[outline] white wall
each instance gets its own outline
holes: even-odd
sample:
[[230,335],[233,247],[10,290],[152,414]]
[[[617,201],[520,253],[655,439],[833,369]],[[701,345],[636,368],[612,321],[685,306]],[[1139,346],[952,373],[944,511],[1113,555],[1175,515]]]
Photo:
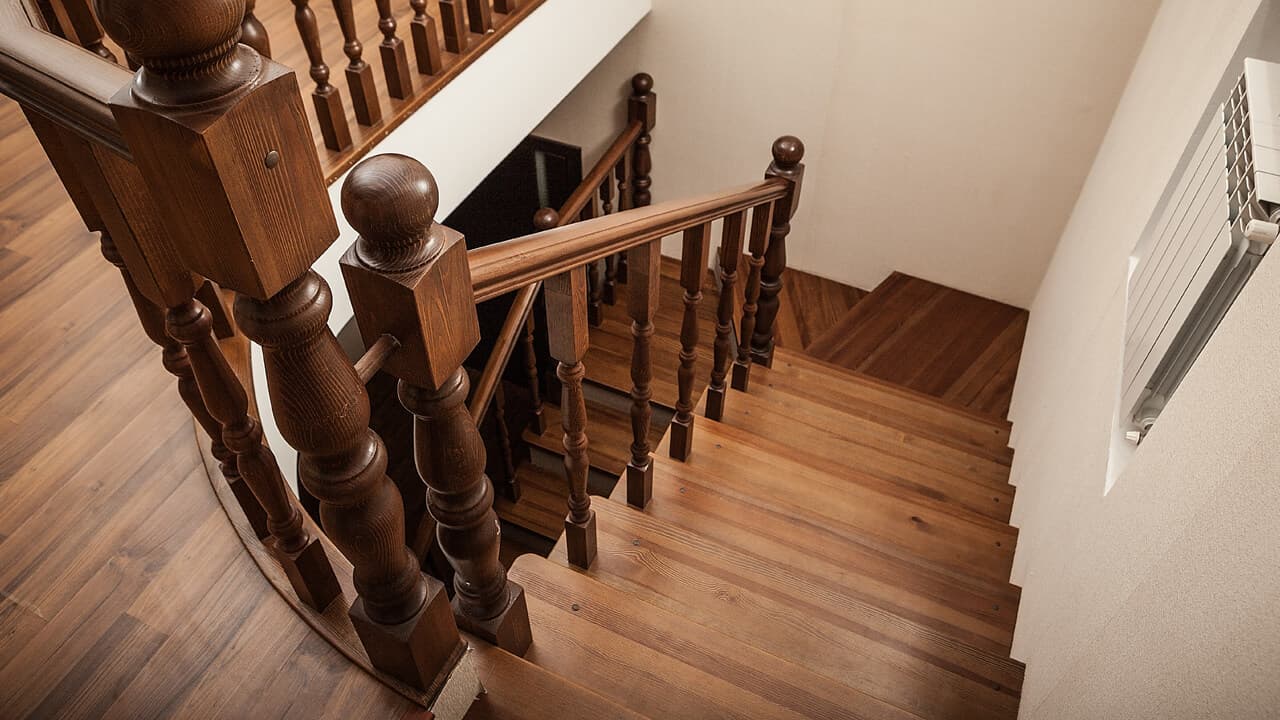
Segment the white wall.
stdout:
[[1116,104],[1158,0],[970,0],[946,2],[862,0],[654,0],[654,11],[539,128],[538,133],[582,145],[592,161],[621,126],[627,78],[640,69],[655,75],[660,118],[655,135],[655,199],[668,200],[738,184],[763,175],[773,138],[786,133],[800,135],[808,147],[806,191],[788,248],[791,266],[868,289],[896,269],[1024,307],[1029,305]]
[[1013,655],[1028,664],[1022,718],[1261,718],[1280,713],[1280,623],[1275,619],[1280,592],[1280,548],[1274,527],[1280,514],[1280,463],[1276,429],[1280,424],[1280,378],[1273,359],[1280,353],[1280,262],[1269,256],[1235,305],[1147,439],[1104,497],[1110,426],[1119,385],[1126,260],[1190,141],[1240,69],[1239,58],[1247,54],[1275,59],[1280,52],[1277,12],[1261,0],[1165,0],[1036,298],[1014,398],[1014,521],[1020,528],[1013,580],[1024,586]]

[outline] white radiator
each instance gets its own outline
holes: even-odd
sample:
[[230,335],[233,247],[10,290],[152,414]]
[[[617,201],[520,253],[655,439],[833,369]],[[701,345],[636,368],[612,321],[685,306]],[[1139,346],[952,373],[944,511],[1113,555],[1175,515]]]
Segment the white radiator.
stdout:
[[1138,245],[1129,282],[1120,414],[1128,424],[1125,435],[1135,443],[1144,437],[1280,231],[1269,216],[1280,208],[1280,65],[1247,58],[1240,79],[1203,136],[1199,139],[1182,175],[1171,178],[1172,192],[1152,217]]

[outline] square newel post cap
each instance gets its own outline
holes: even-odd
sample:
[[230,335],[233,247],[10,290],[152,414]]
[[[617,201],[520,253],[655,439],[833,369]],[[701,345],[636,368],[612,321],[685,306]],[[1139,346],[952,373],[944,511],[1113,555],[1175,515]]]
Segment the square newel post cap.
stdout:
[[96,0],[99,16],[107,33],[142,64],[133,83],[119,91],[109,102],[134,160],[175,239],[177,252],[189,269],[243,294],[266,300],[307,270],[339,234],[294,73],[238,42],[246,0]]
[[382,368],[400,380],[425,388],[440,388],[456,371],[481,339],[464,236],[435,222],[439,193],[434,177],[420,162],[402,155],[388,154],[368,158],[353,168],[342,188],[342,205],[345,216],[360,236],[342,257],[341,266],[354,308],[356,320],[366,347],[388,334],[396,338],[400,346]]

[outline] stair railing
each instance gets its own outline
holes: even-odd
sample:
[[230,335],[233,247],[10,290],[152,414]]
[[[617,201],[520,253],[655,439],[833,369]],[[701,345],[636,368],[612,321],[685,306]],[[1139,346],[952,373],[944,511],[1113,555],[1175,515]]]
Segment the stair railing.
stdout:
[[[651,132],[656,123],[656,97],[651,76],[641,73],[632,78],[632,93],[628,105],[628,124],[604,152],[592,169],[559,209],[542,208],[535,214],[534,225],[539,232],[624,210],[648,205],[651,197]],[[531,399],[531,430],[539,434],[545,431],[542,409],[541,376],[534,347],[534,322],[532,310],[543,284],[540,280],[519,290],[496,339],[496,343],[475,385],[469,407],[478,424],[483,424],[516,346],[522,345]],[[597,262],[587,266],[588,322],[598,326],[602,315],[601,302],[615,303],[615,283],[627,281],[627,255],[618,253],[605,259],[606,270],[602,284]],[[511,500],[518,500],[520,491],[513,473],[500,484]],[[499,417],[499,433],[506,433],[505,417]],[[503,409],[499,404],[497,411],[501,416]]]
[[[388,0],[331,0],[326,3],[343,41],[340,47],[324,47],[321,18],[310,0],[292,0],[294,25],[310,66],[296,69],[309,72],[313,85],[311,92],[314,129],[328,183],[334,181],[356,161],[546,0],[409,0],[408,5]],[[49,31],[113,63],[118,61],[106,44],[91,0],[48,0],[38,8],[33,0],[27,14],[38,13]],[[272,58],[272,44],[268,29],[257,16],[257,0],[246,0],[238,41],[255,49],[261,57]],[[377,47],[382,79],[378,82],[363,43],[373,31],[372,21],[376,10],[376,31],[382,35]],[[331,78],[333,71],[326,58],[345,56],[342,72],[349,95],[349,105]],[[401,24],[407,21],[414,60],[411,70],[408,44],[402,36]],[[136,58],[126,58],[131,69],[137,69]]]

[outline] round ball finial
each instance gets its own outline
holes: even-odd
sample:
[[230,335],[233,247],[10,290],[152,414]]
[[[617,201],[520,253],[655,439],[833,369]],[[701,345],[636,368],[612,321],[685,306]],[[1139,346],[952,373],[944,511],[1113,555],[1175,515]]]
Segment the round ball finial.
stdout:
[[803,142],[798,137],[787,135],[776,140],[772,147],[772,154],[777,165],[781,168],[787,169],[796,167],[803,159],[805,151]]
[[360,236],[356,249],[362,260],[372,267],[391,270],[408,270],[430,261],[441,249],[441,239],[433,232],[435,215],[439,207],[439,191],[435,178],[423,164],[413,158],[397,154],[384,154],[368,158],[354,167],[344,183],[341,193],[341,202],[344,215]]
[[632,80],[632,86],[634,94],[639,95],[645,95],[652,91],[654,84],[654,80],[652,76],[647,73],[639,73],[634,76]]
[[558,212],[551,208],[544,207],[536,211],[534,217],[534,225],[536,230],[543,231],[555,228],[559,225],[560,218]]
[[95,0],[98,17],[106,33],[122,47],[146,66],[169,63],[180,69],[185,61],[194,66],[221,57],[235,47],[245,13],[246,0],[168,0],[162,3],[151,0]]

